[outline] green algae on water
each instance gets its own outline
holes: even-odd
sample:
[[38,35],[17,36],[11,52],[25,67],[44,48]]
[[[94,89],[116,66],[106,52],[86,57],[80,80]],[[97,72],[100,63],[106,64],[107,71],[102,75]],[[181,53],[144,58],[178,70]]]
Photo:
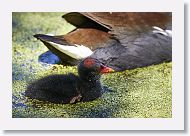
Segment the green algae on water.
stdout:
[[105,91],[101,97],[91,102],[81,102],[74,104],[53,104],[53,103],[30,99],[24,96],[24,93],[28,84],[35,80],[48,75],[55,74],[66,74],[72,72],[77,74],[77,67],[58,65],[47,65],[38,62],[38,56],[48,50],[41,42],[32,37],[33,35],[39,33],[49,33],[58,35],[65,34],[75,28],[64,21],[61,17],[64,13],[50,13],[13,13],[13,22],[12,51],[13,55],[12,62],[12,75],[13,81],[12,99],[13,103],[12,114],[12,118],[172,118],[172,63],[165,63],[137,69],[133,70],[128,70],[121,72],[111,74],[103,75],[101,80],[103,84],[108,87],[112,91]]

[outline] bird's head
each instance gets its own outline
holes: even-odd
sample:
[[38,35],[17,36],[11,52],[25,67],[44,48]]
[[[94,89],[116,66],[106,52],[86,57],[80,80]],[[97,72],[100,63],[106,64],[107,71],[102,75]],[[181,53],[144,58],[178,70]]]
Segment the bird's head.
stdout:
[[113,69],[109,67],[104,65],[104,64],[97,60],[98,59],[88,57],[88,58],[85,59],[80,62],[78,66],[78,72],[80,77],[85,79],[96,78],[96,77],[99,78],[101,74],[110,73],[114,72],[114,70]]

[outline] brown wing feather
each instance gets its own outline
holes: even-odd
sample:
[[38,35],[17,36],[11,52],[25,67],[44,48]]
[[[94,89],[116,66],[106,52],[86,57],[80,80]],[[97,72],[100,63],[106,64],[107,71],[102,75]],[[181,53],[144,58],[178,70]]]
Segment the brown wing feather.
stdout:
[[171,16],[169,12],[111,12],[113,13],[107,12],[83,12],[85,13],[80,13],[87,17],[100,24],[108,26],[112,28],[123,27],[130,27],[134,29],[137,27],[144,28],[144,27],[148,27],[157,26],[162,28],[165,29],[169,22],[170,24],[171,22]]
[[96,50],[94,49],[101,47],[105,47],[109,45],[110,43],[116,41],[110,37],[112,37],[112,35],[106,32],[100,30],[94,29],[85,29],[79,28],[81,29],[76,29],[76,30],[68,34],[64,35],[64,39],[69,43],[71,44],[75,44],[84,45],[88,47],[92,50]]
[[[155,26],[165,29],[169,27],[171,27],[172,17],[170,12],[111,12],[113,13],[107,12],[86,12],[78,13],[74,12],[76,13],[69,13],[65,16],[62,16],[68,21],[76,25],[76,24],[80,27],[93,28],[101,30],[103,30],[103,26],[106,29],[118,39],[122,44],[134,41],[137,38],[150,31],[151,30],[152,32],[152,27]],[[106,31],[104,32],[108,32],[108,31]]]

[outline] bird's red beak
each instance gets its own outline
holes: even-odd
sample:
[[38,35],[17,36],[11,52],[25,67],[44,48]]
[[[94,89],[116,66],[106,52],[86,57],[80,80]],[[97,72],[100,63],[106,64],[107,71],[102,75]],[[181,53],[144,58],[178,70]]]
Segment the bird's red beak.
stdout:
[[111,73],[115,71],[113,69],[106,66],[101,66],[101,71],[99,72],[103,74],[106,73]]

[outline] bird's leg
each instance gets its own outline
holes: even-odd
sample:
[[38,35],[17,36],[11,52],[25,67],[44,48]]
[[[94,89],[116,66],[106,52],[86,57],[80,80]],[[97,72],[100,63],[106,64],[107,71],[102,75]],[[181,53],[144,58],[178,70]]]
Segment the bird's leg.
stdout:
[[76,102],[77,101],[75,100],[80,101],[82,97],[81,94],[77,94],[79,95],[73,97],[70,101],[71,104]]
[[75,103],[77,99],[78,102],[81,100],[82,96],[78,88],[76,86],[76,88],[78,95],[73,97],[70,101],[70,103]]

